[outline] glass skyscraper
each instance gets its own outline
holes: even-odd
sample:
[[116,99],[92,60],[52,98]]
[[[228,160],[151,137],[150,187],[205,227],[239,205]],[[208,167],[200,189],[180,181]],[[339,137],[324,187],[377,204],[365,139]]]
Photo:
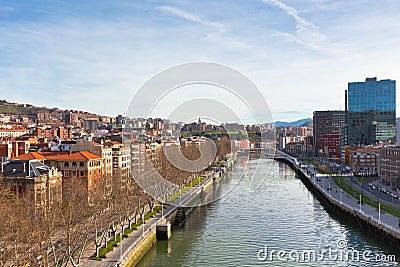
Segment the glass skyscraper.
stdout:
[[348,84],[346,109],[347,145],[372,145],[383,141],[396,140],[396,82],[393,80],[381,80],[379,81],[375,78],[367,78],[365,82],[353,82]]

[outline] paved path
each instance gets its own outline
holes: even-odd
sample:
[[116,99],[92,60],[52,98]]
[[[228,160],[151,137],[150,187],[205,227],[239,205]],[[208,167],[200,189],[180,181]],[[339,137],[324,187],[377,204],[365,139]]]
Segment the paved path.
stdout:
[[115,267],[121,260],[125,258],[133,246],[134,246],[142,239],[144,235],[162,221],[162,214],[166,217],[176,210],[177,206],[183,206],[191,204],[193,194],[200,192],[202,190],[202,186],[210,180],[215,174],[209,176],[209,178],[204,180],[194,187],[190,189],[184,194],[179,198],[178,198],[169,205],[164,205],[164,212],[162,213],[160,212],[150,219],[146,221],[144,225],[139,226],[136,230],[129,234],[127,238],[123,239],[122,243],[119,243],[112,251],[107,254],[107,258],[103,259],[102,261],[90,260],[90,256],[92,256],[95,252],[95,244],[91,243],[85,250],[83,253],[81,261],[80,266],[95,267]]
[[[309,167],[308,170],[311,175],[309,176],[307,174],[307,170],[302,169],[300,170],[309,177],[312,176],[310,180],[328,196],[333,200],[349,208],[366,216],[388,228],[400,234],[399,219],[391,214],[381,212],[379,216],[379,210],[371,206],[364,204],[360,206],[357,199],[347,193],[335,184],[335,183],[330,175],[322,175],[312,167]],[[314,175],[318,173],[318,176]]]

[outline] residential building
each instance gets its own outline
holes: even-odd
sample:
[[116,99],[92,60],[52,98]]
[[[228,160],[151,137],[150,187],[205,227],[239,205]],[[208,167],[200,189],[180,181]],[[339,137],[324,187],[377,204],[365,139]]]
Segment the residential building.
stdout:
[[139,178],[141,179],[145,171],[145,169],[146,147],[144,142],[132,142],[130,146],[131,148],[131,167],[132,175],[136,178],[134,179]]
[[98,120],[95,120],[91,119],[89,120],[85,120],[83,123],[83,128],[88,131],[93,132],[95,132],[98,128]]
[[345,111],[314,111],[313,116],[313,130],[314,144],[315,150],[317,155],[320,155],[325,157],[340,158],[340,140],[342,131],[345,121]]
[[279,139],[279,150],[285,150],[287,146],[287,144],[292,143],[296,143],[303,142],[305,138],[304,136],[281,136]]
[[51,117],[49,112],[38,112],[36,118],[37,116],[37,122],[40,123],[49,123],[51,121]]
[[285,152],[291,155],[300,155],[305,154],[305,147],[304,142],[291,142],[286,144]]
[[36,127],[33,132],[34,135],[41,138],[47,137],[45,138],[50,138],[54,136],[54,130],[50,127]]
[[56,136],[64,140],[72,139],[73,137],[73,133],[72,128],[56,127],[58,128],[54,130],[53,136]]
[[29,132],[26,128],[18,126],[16,126],[12,125],[14,126],[9,126],[1,127],[0,130],[0,138],[6,137],[10,137],[15,138],[29,133]]
[[347,141],[346,145],[356,145],[360,146],[367,145],[374,145],[378,143],[382,143],[395,142],[396,132],[396,82],[393,80],[381,80],[379,81],[375,78],[367,78],[365,82],[353,82],[348,84],[348,89],[346,97],[346,106],[348,110],[346,115]]
[[356,147],[349,149],[349,160],[348,164],[352,169],[355,174],[361,176],[374,176],[378,174],[379,159],[380,155],[381,147]]
[[0,171],[1,173],[3,171],[3,167],[6,162],[11,158],[11,149],[9,149],[9,145],[7,144],[0,144]]
[[119,190],[125,187],[126,184],[129,177],[131,177],[131,149],[129,145],[125,145],[118,141],[108,141],[104,143],[104,147],[107,148],[112,149],[112,167],[113,179],[112,177],[113,183],[113,190]]
[[8,163],[4,165],[3,182],[6,186],[9,186],[14,193],[19,196],[29,196],[32,200],[36,208],[50,205],[56,201],[60,201],[62,196],[61,192],[62,190],[62,174],[54,167],[49,167],[34,158],[29,160],[12,160]]
[[[47,151],[45,152],[31,152],[12,159],[13,160],[36,160],[47,165],[47,166],[59,169],[63,177],[62,180],[62,191],[63,199],[68,199],[68,197],[74,197],[79,190],[83,196],[82,201],[90,201],[92,198],[91,192],[96,188],[102,187],[102,165],[103,159],[102,157],[86,151],[79,152],[61,151]],[[84,189],[81,192],[80,189]]]
[[400,188],[400,146],[394,147],[387,146],[382,148],[381,153],[379,170],[382,183],[388,186],[391,186],[395,188]]
[[43,152],[42,154],[45,158],[44,163],[49,166],[57,167],[63,173],[63,195],[65,199],[74,195],[77,189],[83,189],[83,200],[91,201],[93,198],[91,194],[94,188],[103,188],[102,173],[102,165],[103,159],[102,157],[86,151],[78,152],[65,152],[60,154],[60,152]]
[[112,163],[113,157],[112,152],[112,148],[108,146],[104,146],[102,143],[98,143],[93,141],[91,141],[84,139],[77,139],[75,144],[71,145],[71,150],[72,152],[81,151],[87,151],[99,156],[101,156],[104,160],[102,166],[103,168],[102,173],[106,175],[112,176],[113,167]]

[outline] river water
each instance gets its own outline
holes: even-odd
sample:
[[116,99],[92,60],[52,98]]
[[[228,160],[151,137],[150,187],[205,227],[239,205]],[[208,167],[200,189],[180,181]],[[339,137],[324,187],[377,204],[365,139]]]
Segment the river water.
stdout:
[[[240,164],[210,193],[224,196],[220,199],[208,205],[196,208],[189,216],[183,228],[173,229],[171,240],[157,242],[142,259],[137,266],[185,266],[189,267],[200,266],[208,267],[213,266],[329,266],[387,266],[394,265],[394,259],[400,259],[400,251],[387,245],[370,234],[363,231],[355,225],[331,212],[327,212],[317,199],[313,196],[296,176],[290,167],[282,163],[265,159],[254,159],[246,162],[246,168]],[[258,179],[266,177],[261,186],[253,192],[248,188],[253,174],[258,165]]]

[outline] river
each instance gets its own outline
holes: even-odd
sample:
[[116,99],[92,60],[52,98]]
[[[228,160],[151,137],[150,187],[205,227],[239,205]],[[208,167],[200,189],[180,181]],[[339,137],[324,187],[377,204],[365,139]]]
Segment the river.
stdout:
[[[137,266],[185,266],[189,267],[202,266],[206,267],[215,266],[221,267],[228,266],[386,266],[394,265],[394,257],[400,260],[400,252],[395,248],[389,246],[370,234],[361,230],[355,225],[331,212],[327,212],[320,203],[295,175],[290,167],[282,163],[265,159],[254,159],[247,162],[247,167],[240,163],[211,193],[223,196],[220,200],[193,210],[183,228],[173,229],[171,240],[157,242],[142,259]],[[258,165],[257,180],[265,179],[261,186],[252,193],[249,189],[249,184]]]

